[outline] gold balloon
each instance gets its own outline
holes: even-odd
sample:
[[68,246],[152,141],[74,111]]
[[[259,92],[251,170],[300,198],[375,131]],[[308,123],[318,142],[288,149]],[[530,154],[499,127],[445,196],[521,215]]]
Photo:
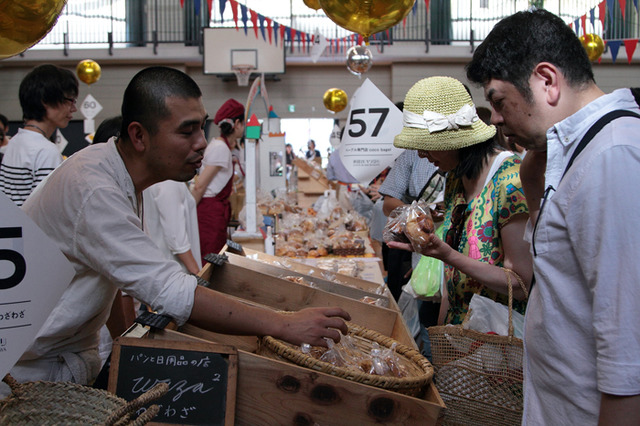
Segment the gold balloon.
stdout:
[[101,68],[98,63],[89,59],[87,59],[79,62],[76,68],[76,72],[79,79],[86,84],[90,85],[96,82],[100,79],[101,75]]
[[586,34],[580,37],[580,40],[590,60],[594,61],[598,60],[604,51],[604,43],[602,39],[597,34],[589,33],[591,34]]
[[51,29],[55,24],[66,3],[66,0],[1,0],[0,5],[0,60],[19,54],[39,42]]
[[336,88],[332,88],[327,90],[323,96],[323,102],[325,107],[330,111],[336,113],[344,110],[348,103],[348,98],[346,93],[342,89]]
[[316,11],[320,9],[321,7],[319,3],[319,0],[303,0],[304,4],[308,7]]
[[402,20],[413,7],[415,0],[319,0],[321,6],[326,15],[336,24],[348,30],[361,34],[367,39],[372,34],[388,29]]

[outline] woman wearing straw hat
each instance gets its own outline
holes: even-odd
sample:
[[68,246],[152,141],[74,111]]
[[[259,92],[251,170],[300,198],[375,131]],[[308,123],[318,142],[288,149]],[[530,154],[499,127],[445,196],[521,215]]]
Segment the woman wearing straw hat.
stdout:
[[195,182],[192,192],[197,204],[197,211],[202,263],[205,264],[204,256],[210,253],[218,253],[224,246],[227,240],[227,228],[231,215],[231,208],[229,198],[232,192],[233,185],[234,167],[232,151],[244,134],[245,126],[244,116],[245,112],[244,105],[233,99],[229,99],[218,110],[213,121],[220,129],[220,137],[212,139],[205,150],[203,161],[203,166]]
[[[446,231],[444,241],[432,234],[426,246],[419,249],[422,255],[438,258],[445,263],[445,283],[440,322],[458,324],[464,320],[472,296],[476,293],[507,305],[508,283],[504,268],[509,268],[513,283],[520,277],[529,288],[532,276],[532,268],[528,245],[523,239],[528,211],[519,176],[520,159],[509,152],[502,151],[494,137],[496,129],[479,119],[472,100],[462,83],[450,77],[430,77],[417,82],[406,95],[403,114],[404,127],[393,143],[396,147],[417,150],[441,170],[448,173],[445,188],[445,217],[443,226]],[[517,284],[513,286],[514,308],[523,314],[526,294]],[[389,241],[388,246],[412,250],[412,245]]]

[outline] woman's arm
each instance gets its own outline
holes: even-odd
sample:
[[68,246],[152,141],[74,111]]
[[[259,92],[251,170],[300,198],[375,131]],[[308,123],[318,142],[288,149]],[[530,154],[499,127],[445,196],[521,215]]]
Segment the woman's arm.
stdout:
[[[422,255],[434,257],[452,266],[489,288],[503,294],[508,294],[508,285],[505,273],[500,267],[473,259],[453,249],[447,244],[432,233],[429,243],[421,252]],[[501,229],[501,233],[505,256],[504,261],[504,267],[511,269],[522,278],[528,291],[531,283],[532,273],[532,262],[529,250],[529,244],[523,240],[524,230],[528,218],[527,214],[519,214],[512,217],[510,221]],[[513,297],[518,300],[524,300],[525,294],[518,284],[516,278],[512,276]],[[389,247],[412,250],[412,245],[396,242],[387,242]]]
[[387,216],[396,208],[405,205],[402,201],[396,198],[387,195],[384,199],[383,204],[383,213]]
[[207,187],[211,182],[215,176],[222,168],[221,166],[204,166],[202,170],[195,181],[195,183],[192,190],[192,194],[197,204],[201,201],[202,197],[203,197]]

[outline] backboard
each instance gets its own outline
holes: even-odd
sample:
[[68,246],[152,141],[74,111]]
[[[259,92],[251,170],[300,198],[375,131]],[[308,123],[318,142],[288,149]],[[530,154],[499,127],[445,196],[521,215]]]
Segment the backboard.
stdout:
[[259,28],[257,39],[253,28],[248,28],[246,35],[243,28],[204,28],[204,74],[212,74],[224,76],[234,74],[234,67],[243,66],[253,67],[250,73],[259,74],[285,74],[285,55],[283,42],[278,33],[277,42],[274,34],[270,42],[266,27],[264,40]]

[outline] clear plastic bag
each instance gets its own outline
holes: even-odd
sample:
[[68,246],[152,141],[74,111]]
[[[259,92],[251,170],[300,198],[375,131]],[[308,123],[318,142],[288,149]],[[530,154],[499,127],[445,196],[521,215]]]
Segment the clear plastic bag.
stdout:
[[419,252],[429,243],[430,236],[435,230],[434,224],[429,207],[425,202],[413,201],[411,205],[407,208],[406,219],[404,226],[404,233],[411,243],[414,249],[414,251]]
[[[442,289],[444,278],[444,263],[435,258],[422,255],[417,265],[413,270],[409,283],[420,299],[423,300],[439,302],[442,297]],[[443,229],[442,225],[439,225],[435,232],[441,239]]]

